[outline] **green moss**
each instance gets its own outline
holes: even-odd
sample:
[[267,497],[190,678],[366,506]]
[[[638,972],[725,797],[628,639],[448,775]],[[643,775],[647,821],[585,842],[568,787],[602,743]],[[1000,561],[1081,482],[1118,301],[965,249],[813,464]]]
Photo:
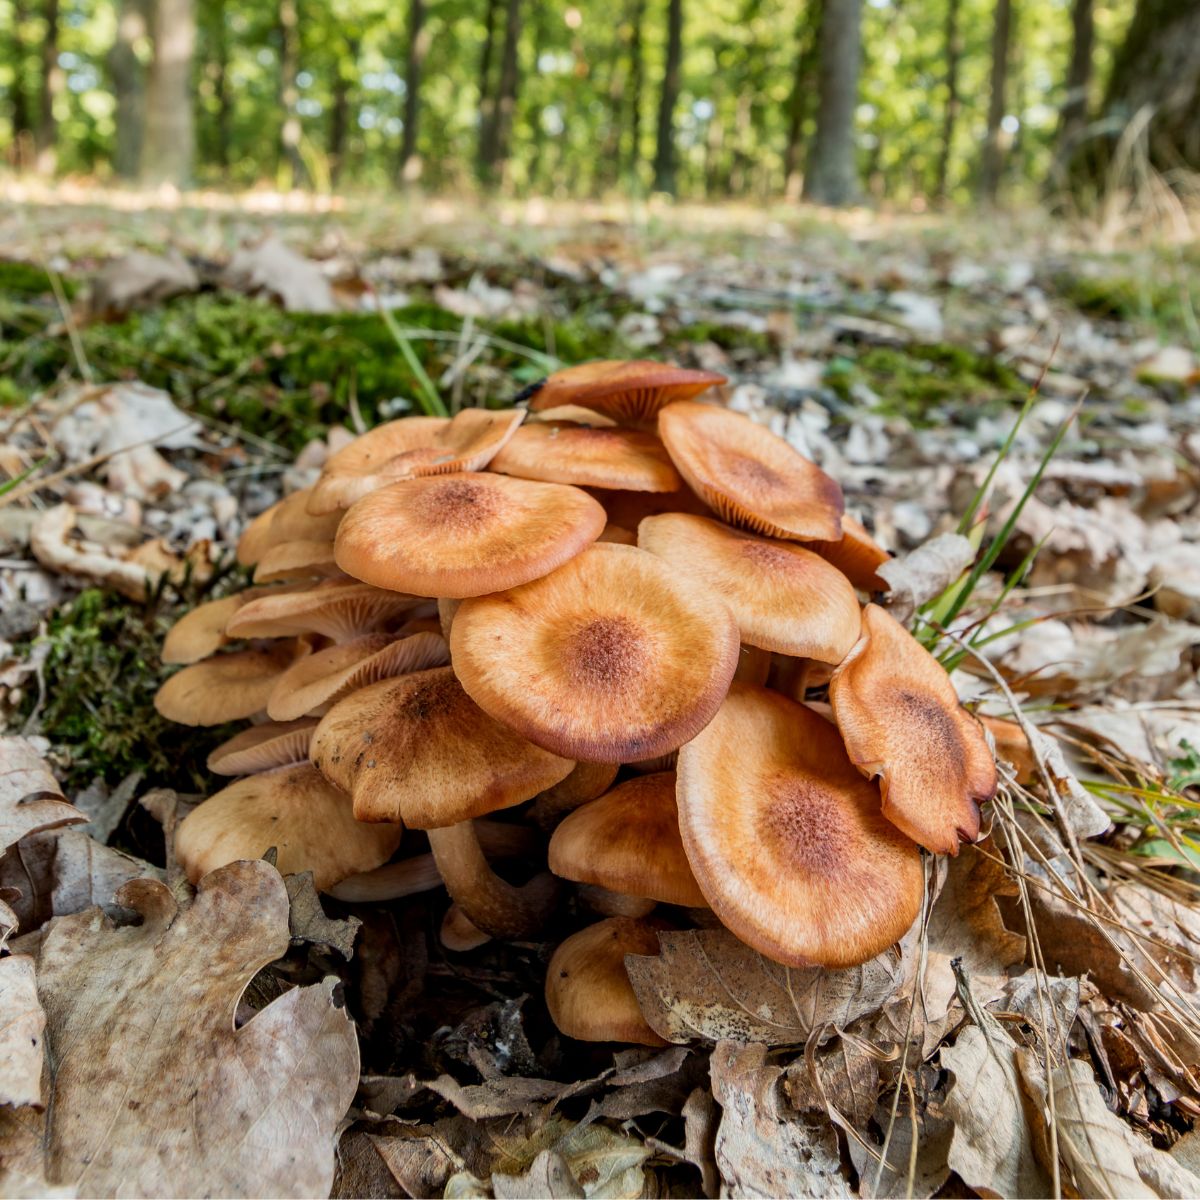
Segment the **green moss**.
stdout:
[[713,322],[695,322],[681,327],[668,336],[667,345],[692,344],[712,342],[731,354],[760,359],[772,353],[771,339],[767,333]]
[[[56,611],[44,639],[49,648],[43,669],[46,693],[36,718],[36,732],[43,734],[68,758],[68,794],[99,776],[114,785],[135,769],[144,772],[144,787],[169,786],[188,791],[205,790],[212,784],[201,771],[209,750],[233,731],[229,728],[194,729],[167,722],[153,708],[154,693],[173,669],[163,666],[159,653],[166,630],[191,605],[163,598],[143,606],[97,589],[90,589]],[[31,715],[36,701],[31,695],[25,716]],[[23,655],[33,647],[19,647]]]
[[[28,300],[53,296],[53,291],[47,271],[43,267],[30,263],[4,259],[0,259],[0,299],[11,301],[21,299]],[[74,296],[78,286],[73,280],[60,276],[59,280],[61,288],[68,299]]]
[[1188,339],[1196,313],[1200,311],[1200,286],[1194,270],[1160,266],[1136,275],[1115,274],[1110,271],[1066,273],[1056,276],[1054,283],[1060,294],[1083,312],[1095,318],[1137,323],[1153,330],[1166,340]]

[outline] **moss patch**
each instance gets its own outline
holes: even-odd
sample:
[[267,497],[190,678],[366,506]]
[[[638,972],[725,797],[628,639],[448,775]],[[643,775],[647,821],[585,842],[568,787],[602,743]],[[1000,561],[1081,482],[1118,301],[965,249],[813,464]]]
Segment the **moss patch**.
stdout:
[[1193,323],[1200,312],[1200,286],[1195,265],[1163,265],[1135,276],[1111,273],[1064,273],[1055,277],[1054,284],[1060,295],[1088,315],[1101,320],[1111,320],[1138,324],[1155,332],[1165,340],[1189,341],[1194,329]]

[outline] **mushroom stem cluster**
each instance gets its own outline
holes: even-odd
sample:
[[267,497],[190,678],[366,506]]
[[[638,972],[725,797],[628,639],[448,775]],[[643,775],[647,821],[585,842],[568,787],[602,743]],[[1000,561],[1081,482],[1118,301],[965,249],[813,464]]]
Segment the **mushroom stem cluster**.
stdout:
[[[995,764],[978,720],[962,708],[943,668],[870,595],[884,589],[877,570],[887,555],[846,511],[839,484],[780,437],[702,395],[722,377],[654,362],[603,362],[567,369],[545,380],[524,409],[465,409],[452,418],[405,418],[368,431],[329,459],[318,482],[254,519],[239,544],[239,560],[255,569],[255,586],[192,611],[169,633],[163,657],[183,665],[157,698],[164,716],[195,725],[253,720],[209,758],[213,772],[245,776],[205,801],[180,826],[178,856],[193,879],[218,864],[279,847],[281,869],[312,870],[319,886],[351,900],[408,894],[440,877],[454,901],[442,937],[453,948],[540,934],[556,911],[564,881],[606,919],[565,939],[550,966],[549,1008],[568,1035],[653,1042],[624,976],[624,954],[653,952],[659,930],[704,914],[780,964],[843,967],[868,960],[896,941],[918,915],[922,893],[921,851],[952,854],[980,833],[980,808],[996,790]],[[523,841],[505,843],[483,819],[503,811],[525,840],[550,835],[546,863]],[[573,978],[602,974],[612,1019],[578,1001]],[[487,855],[517,849],[527,868],[519,885],[497,874]],[[426,831],[431,852],[390,863],[405,828]]]

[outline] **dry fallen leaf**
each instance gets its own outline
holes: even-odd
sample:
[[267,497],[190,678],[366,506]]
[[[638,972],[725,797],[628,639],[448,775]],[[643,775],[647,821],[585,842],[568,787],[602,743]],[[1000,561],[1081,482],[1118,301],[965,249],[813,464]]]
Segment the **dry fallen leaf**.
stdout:
[[0,738],[0,850],[5,849],[28,834],[87,820],[86,816],[62,798],[61,789],[41,757],[26,739],[18,737]]
[[358,1073],[358,1048],[349,1016],[333,1000],[334,979],[286,992],[238,1029],[233,1028],[237,1000],[258,970],[284,953],[288,944],[288,898],[281,877],[265,862],[236,862],[205,877],[191,906],[182,910],[163,883],[143,878],[123,886],[116,900],[141,914],[141,925],[116,927],[98,908],[58,919],[43,940],[38,966],[53,1094],[43,1134],[45,1177],[91,1196],[276,1194],[326,1196],[333,1178],[335,1129],[353,1099]]
[[37,1105],[41,1103],[41,1082],[43,1062],[43,1031],[46,1018],[37,995],[34,960],[29,955],[10,955],[0,960],[0,1105]]
[[897,620],[906,623],[921,605],[938,595],[957,580],[971,565],[975,557],[975,551],[968,539],[958,534],[943,534],[933,538],[906,555],[886,561],[876,571],[890,586],[885,605]]
[[165,256],[135,249],[105,264],[92,279],[86,306],[86,315],[94,319],[115,319],[136,308],[149,307],[181,294],[197,290],[201,284],[194,270],[176,249],[171,249]]
[[275,236],[268,236],[256,245],[239,249],[233,256],[221,278],[225,286],[252,295],[265,293],[279,300],[288,312],[333,312],[336,306],[329,282],[317,264],[299,254]]

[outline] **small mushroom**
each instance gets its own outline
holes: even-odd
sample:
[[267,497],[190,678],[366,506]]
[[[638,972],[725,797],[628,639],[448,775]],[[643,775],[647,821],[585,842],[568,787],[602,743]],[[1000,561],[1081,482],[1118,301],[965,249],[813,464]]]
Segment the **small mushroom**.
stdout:
[[307,760],[311,735],[317,724],[316,718],[282,722],[270,721],[249,727],[219,745],[208,755],[207,766],[212,773],[225,776],[248,775]]
[[547,967],[545,996],[548,1010],[557,1028],[566,1036],[585,1041],[618,1042],[660,1047],[669,1044],[655,1033],[642,1014],[625,967],[626,955],[658,955],[658,929],[654,923],[617,916],[593,924],[567,938],[557,947]]
[[210,726],[247,718],[263,711],[276,681],[298,655],[308,653],[309,646],[298,640],[272,643],[265,649],[246,649],[217,655],[185,667],[166,680],[156,693],[154,704],[157,711],[168,720],[188,726]]
[[257,585],[287,580],[301,580],[316,577],[331,577],[341,574],[334,559],[334,540],[298,539],[273,545],[260,557],[253,577]]
[[271,847],[278,849],[277,868],[283,875],[312,870],[316,890],[325,891],[346,877],[376,867],[390,858],[399,845],[403,831],[399,826],[366,824],[355,820],[349,797],[330,784],[311,764],[304,763],[248,777],[232,784],[205,800],[183,820],[176,835],[176,855],[193,884],[212,870],[238,860],[260,858]]
[[671,404],[659,413],[658,431],[675,465],[694,492],[726,522],[767,536],[789,539],[838,541],[844,502],[839,484],[778,436],[739,413],[697,402]]
[[1037,779],[1039,773],[1036,758],[1024,729],[1016,721],[988,715],[980,715],[979,719],[993,738],[998,756],[1012,765],[1018,783],[1027,786]]
[[331,579],[304,589],[282,589],[250,601],[236,611],[226,624],[226,634],[232,637],[260,638],[286,636],[290,634],[315,633],[342,642],[391,626],[398,617],[425,603],[425,598],[374,587],[353,579]]
[[406,480],[377,490],[354,505],[344,517],[336,543],[336,560],[347,574],[378,587],[436,597],[463,598],[506,589],[539,578],[575,556],[600,535],[607,520],[602,506],[581,490],[566,485],[531,481],[493,474],[459,474]]
[[458,904],[452,903],[446,911],[440,929],[439,938],[443,946],[452,952],[463,953],[476,949],[493,939],[473,924]]
[[568,404],[598,411],[620,422],[633,423],[651,420],[664,405],[691,398],[726,381],[725,377],[716,373],[645,360],[602,360],[577,365],[556,372],[548,377],[533,396],[529,406],[534,412]]
[[341,516],[340,512],[315,517],[307,511],[312,489],[304,489],[291,494],[267,509],[253,520],[243,532],[237,546],[237,561],[244,566],[255,566],[269,550],[278,545],[295,540],[332,540]]
[[569,814],[556,829],[549,844],[549,867],[560,877],[622,894],[687,907],[701,907],[707,903],[688,863],[679,831],[675,772],[662,772],[633,778]]
[[830,700],[851,760],[865,776],[879,778],[885,816],[908,836],[932,852],[956,854],[961,841],[976,841],[980,830],[980,805],[994,797],[997,785],[996,765],[978,721],[963,709],[947,672],[919,642],[883,608],[870,604],[863,611],[863,637],[833,674],[830,684]]
[[736,626],[727,607],[707,587],[682,578],[663,561],[639,548],[597,543],[549,576],[510,590],[464,601],[451,629],[451,659],[464,688],[485,711],[536,744],[565,757],[592,762],[631,762],[661,755],[691,738],[710,720],[724,697],[737,665],[739,644]]
[[680,829],[689,862],[702,892],[724,926],[768,958],[792,966],[850,967],[870,959],[898,940],[917,918],[923,895],[923,872],[918,847],[881,815],[878,789],[860,775],[847,756],[835,727],[802,705],[763,688],[737,684],[710,725],[680,751],[677,790]]
[[708,518],[686,514],[665,514],[644,519],[638,529],[638,545],[665,560],[678,572],[701,580],[724,599],[737,621],[742,642],[775,652],[838,664],[856,643],[861,633],[860,606],[850,581],[820,556],[801,546],[742,533]]
[[550,831],[565,814],[592,800],[596,799],[611,787],[619,770],[619,764],[577,762],[571,773],[558,783],[542,792],[534,801],[531,811],[533,822],[544,830]]
[[836,541],[815,541],[806,543],[807,548],[819,554],[848,578],[855,588],[870,593],[890,590],[888,583],[877,574],[878,568],[890,560],[891,555],[876,542],[861,523],[848,514],[843,513],[841,522],[842,538]]
[[191,664],[208,657],[229,643],[230,639],[225,632],[226,623],[240,608],[258,593],[256,589],[251,589],[201,604],[180,618],[171,628],[164,639],[161,657],[164,664]]

